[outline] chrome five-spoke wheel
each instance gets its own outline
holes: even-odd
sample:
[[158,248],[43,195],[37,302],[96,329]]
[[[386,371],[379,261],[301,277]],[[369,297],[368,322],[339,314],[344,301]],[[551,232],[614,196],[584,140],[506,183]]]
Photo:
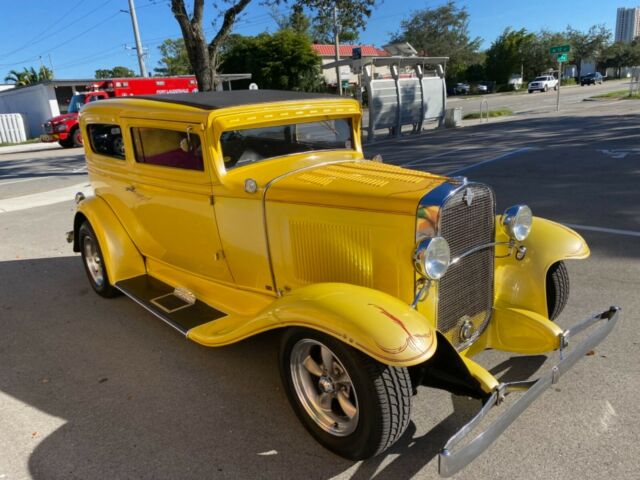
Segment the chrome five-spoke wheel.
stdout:
[[104,280],[103,265],[100,254],[94,239],[88,236],[84,238],[83,247],[84,258],[86,269],[96,286],[101,287],[104,285]]
[[388,449],[404,432],[409,422],[410,413],[411,381],[407,369],[383,364],[338,339],[318,331],[302,328],[291,328],[284,331],[280,352],[280,371],[287,396],[297,416],[317,441],[330,450],[348,459],[357,460],[368,458]]
[[293,383],[298,399],[309,415],[322,429],[336,436],[345,436],[351,434],[356,429],[358,422],[358,400],[352,381],[341,362],[329,348],[318,341],[310,339],[302,339],[293,346],[290,358],[290,366]]

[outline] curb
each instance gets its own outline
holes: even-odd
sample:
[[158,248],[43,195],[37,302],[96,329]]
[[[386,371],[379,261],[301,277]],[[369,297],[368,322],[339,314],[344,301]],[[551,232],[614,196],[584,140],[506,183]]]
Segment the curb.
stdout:
[[6,154],[30,152],[51,150],[63,148],[57,143],[50,143],[38,142],[40,143],[35,143],[19,145],[12,145],[8,146],[0,147],[0,155]]

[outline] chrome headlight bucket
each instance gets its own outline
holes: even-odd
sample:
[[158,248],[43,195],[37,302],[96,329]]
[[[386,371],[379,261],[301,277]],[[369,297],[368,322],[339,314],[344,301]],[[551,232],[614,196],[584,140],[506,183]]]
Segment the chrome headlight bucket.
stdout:
[[516,205],[506,209],[502,217],[502,224],[511,239],[518,241],[522,241],[526,239],[531,231],[532,221],[532,210],[526,205]]
[[413,258],[415,267],[419,274],[432,280],[438,280],[444,275],[449,267],[451,260],[450,248],[448,242],[442,237],[433,237],[431,238],[425,238],[420,241],[417,246]]

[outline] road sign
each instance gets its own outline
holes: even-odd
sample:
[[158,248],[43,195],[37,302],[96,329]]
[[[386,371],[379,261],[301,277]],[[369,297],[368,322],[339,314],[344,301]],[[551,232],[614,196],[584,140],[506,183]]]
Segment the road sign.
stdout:
[[569,46],[571,45],[562,45],[558,46],[554,46],[550,48],[550,54],[566,53],[570,52],[571,47]]
[[561,63],[569,61],[568,60],[568,55],[565,53],[561,54],[560,53],[557,57],[557,61]]

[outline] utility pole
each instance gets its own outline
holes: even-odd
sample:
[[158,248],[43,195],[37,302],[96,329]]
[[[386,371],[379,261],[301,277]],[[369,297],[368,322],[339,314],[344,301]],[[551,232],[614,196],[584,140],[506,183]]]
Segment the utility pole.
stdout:
[[141,77],[148,77],[146,67],[144,61],[144,56],[142,48],[135,9],[134,0],[129,0],[129,13],[131,17],[134,34],[135,42],[140,71]]
[[[334,31],[335,53],[335,61],[339,62],[340,58],[339,49],[339,35],[338,12],[337,5],[335,5],[333,14],[334,24]],[[338,91],[339,95],[342,96],[343,92],[339,65],[336,64],[336,75]]]

